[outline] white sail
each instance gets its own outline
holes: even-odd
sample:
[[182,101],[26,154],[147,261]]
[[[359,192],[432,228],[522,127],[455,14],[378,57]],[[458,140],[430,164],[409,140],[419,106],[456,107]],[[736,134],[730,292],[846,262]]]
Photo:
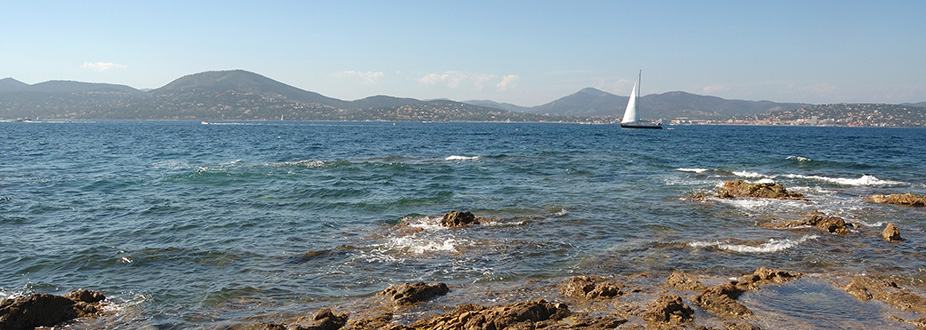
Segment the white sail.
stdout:
[[637,102],[637,83],[635,83],[630,96],[628,102],[623,118],[621,122],[623,124],[636,122],[638,121],[636,104]]

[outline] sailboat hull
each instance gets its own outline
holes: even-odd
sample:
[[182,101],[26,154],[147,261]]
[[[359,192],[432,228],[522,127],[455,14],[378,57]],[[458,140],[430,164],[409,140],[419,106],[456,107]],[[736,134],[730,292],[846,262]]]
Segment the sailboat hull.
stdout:
[[622,123],[619,125],[623,128],[630,128],[651,129],[661,129],[663,128],[661,124],[659,123]]

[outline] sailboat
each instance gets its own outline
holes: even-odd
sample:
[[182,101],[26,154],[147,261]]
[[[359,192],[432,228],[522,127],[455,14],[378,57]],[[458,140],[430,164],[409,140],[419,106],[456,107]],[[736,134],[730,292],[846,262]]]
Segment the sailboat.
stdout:
[[642,71],[640,71],[638,81],[634,84],[624,115],[620,124],[621,128],[634,128],[657,129],[662,129],[661,123],[648,121],[640,121],[637,114],[639,99],[639,91],[640,79],[642,75]]

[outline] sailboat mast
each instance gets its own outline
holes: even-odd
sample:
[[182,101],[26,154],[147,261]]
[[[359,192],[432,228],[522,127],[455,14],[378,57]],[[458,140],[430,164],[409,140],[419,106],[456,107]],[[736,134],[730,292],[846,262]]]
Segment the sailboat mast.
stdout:
[[641,95],[642,95],[641,81],[642,74],[642,70],[639,70],[638,75],[638,83],[637,81],[638,89],[638,94],[636,95],[637,99],[637,106],[639,109],[639,104],[640,104],[639,100]]

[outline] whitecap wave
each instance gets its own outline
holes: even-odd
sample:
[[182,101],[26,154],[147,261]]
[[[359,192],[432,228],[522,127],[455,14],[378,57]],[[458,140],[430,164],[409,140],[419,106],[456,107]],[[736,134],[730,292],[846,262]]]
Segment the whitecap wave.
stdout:
[[746,170],[742,171],[736,171],[732,172],[735,176],[747,178],[752,178],[757,179],[768,178],[769,176],[755,172],[745,171]]
[[793,160],[799,162],[809,162],[813,160],[811,159],[806,157],[798,156],[791,155],[786,157],[787,160]]
[[710,169],[700,168],[677,168],[676,170],[684,172],[691,172],[699,174],[702,174],[706,172],[711,171]]
[[787,238],[779,240],[773,239],[769,239],[769,241],[758,245],[732,244],[723,243],[719,241],[707,242],[692,242],[688,243],[689,247],[702,248],[714,247],[718,249],[742,253],[753,253],[757,254],[762,253],[770,253],[779,252],[799,245],[800,244],[809,240],[815,240],[820,237],[816,235],[806,235],[796,240],[792,240]]
[[457,246],[466,242],[464,240],[453,238],[429,238],[419,237],[413,236],[396,237],[392,238],[380,247],[388,251],[418,255],[436,252],[458,253]]
[[290,161],[274,163],[272,164],[273,166],[282,167],[294,166],[295,167],[318,168],[327,166],[328,162],[320,160],[308,159],[306,160]]
[[446,156],[445,160],[450,161],[458,161],[473,160],[477,160],[481,158],[478,156],[466,156],[452,155],[447,157]]
[[906,183],[901,181],[883,180],[871,175],[863,175],[858,178],[838,178],[810,175],[787,174],[783,176],[785,177],[793,179],[799,179],[819,181],[847,186],[884,186],[901,185]]
[[440,220],[443,217],[437,217],[421,216],[419,217],[412,217],[404,218],[400,221],[409,227],[425,230],[433,231],[438,230],[443,230],[448,229],[440,224]]

